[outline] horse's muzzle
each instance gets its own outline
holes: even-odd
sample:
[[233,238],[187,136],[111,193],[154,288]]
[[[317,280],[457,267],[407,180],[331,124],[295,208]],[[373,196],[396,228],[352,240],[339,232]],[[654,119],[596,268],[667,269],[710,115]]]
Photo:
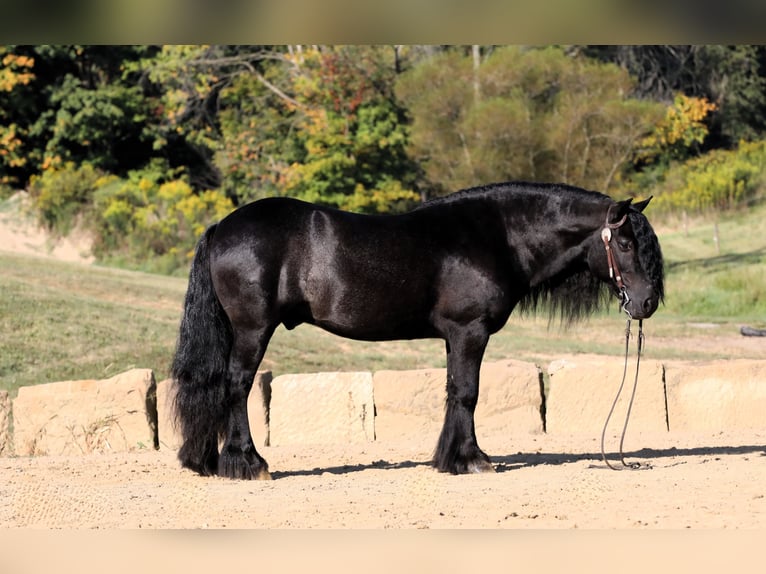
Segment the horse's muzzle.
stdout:
[[656,295],[642,296],[632,296],[624,287],[620,295],[622,303],[620,308],[633,319],[648,319],[657,310],[659,303],[659,299]]

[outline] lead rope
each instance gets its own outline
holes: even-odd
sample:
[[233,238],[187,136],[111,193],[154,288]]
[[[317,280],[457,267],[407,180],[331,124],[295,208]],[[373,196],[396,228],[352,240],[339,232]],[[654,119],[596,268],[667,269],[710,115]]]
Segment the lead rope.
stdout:
[[[636,462],[626,463],[624,459],[623,448],[624,440],[636,392],[638,380],[641,355],[644,343],[644,337],[642,325],[642,320],[639,320],[639,327],[635,376],[633,387],[620,440],[619,451],[620,460],[624,468],[635,470],[641,468],[641,463]],[[616,395],[604,425],[601,436],[601,454],[604,462],[611,470],[622,470],[622,468],[613,466],[609,463],[606,457],[604,445],[606,431],[610,420],[623,389],[627,372],[629,349],[629,345],[631,334],[631,318],[629,317],[626,324],[626,334],[624,368],[623,375]]]

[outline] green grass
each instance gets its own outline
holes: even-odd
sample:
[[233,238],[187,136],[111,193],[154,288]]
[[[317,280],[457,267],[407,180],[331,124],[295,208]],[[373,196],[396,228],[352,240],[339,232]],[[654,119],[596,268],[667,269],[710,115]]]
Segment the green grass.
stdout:
[[[108,377],[133,367],[153,368],[159,381],[168,376],[187,279],[0,253],[0,388],[14,393],[19,386],[60,380]],[[721,255],[715,251],[712,222],[697,222],[688,232],[660,226],[659,236],[668,265],[667,302],[646,325],[648,357],[663,359],[703,359],[732,357],[732,348],[716,345],[722,334],[735,341],[741,324],[766,327],[766,210],[763,206],[720,220]],[[308,325],[289,331],[278,328],[262,365],[277,374],[337,370],[408,369],[445,366],[444,346],[441,341],[356,342],[336,337]],[[564,354],[585,353],[620,355],[623,351],[625,321],[615,307],[565,331],[555,323],[549,327],[547,317],[512,317],[507,326],[491,339],[486,355],[487,360],[513,358],[543,363]],[[766,359],[766,340],[762,346],[738,348],[736,356]]]
[[681,229],[667,230],[659,234],[666,261],[668,276],[666,312],[680,320],[717,322],[735,320],[747,323],[758,323],[762,325],[766,322],[766,205],[763,204],[720,219],[718,223],[719,253],[714,240],[714,221],[698,222],[686,232]]
[[185,286],[185,281],[112,269],[65,263],[41,258],[3,254],[0,258],[0,350],[0,387],[11,391],[19,386],[58,380],[108,377],[133,367],[152,367],[161,375],[167,372]]

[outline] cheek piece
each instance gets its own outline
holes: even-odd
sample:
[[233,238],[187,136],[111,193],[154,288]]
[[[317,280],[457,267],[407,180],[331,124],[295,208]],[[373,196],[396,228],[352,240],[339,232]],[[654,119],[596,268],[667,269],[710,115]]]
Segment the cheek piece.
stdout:
[[610,279],[614,281],[620,293],[621,308],[628,316],[632,318],[627,306],[631,300],[623,281],[622,276],[611,246],[612,230],[620,227],[626,222],[627,214],[615,223],[606,222],[604,227],[601,232],[601,238],[605,248],[606,253]]

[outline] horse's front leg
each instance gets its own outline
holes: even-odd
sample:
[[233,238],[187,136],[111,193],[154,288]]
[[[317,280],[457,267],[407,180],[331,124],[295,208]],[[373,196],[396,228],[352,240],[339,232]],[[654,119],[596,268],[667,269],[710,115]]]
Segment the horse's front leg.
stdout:
[[466,328],[459,330],[447,340],[447,394],[445,419],[432,464],[440,471],[454,474],[495,472],[488,456],[479,448],[475,434],[474,413],[478,399],[480,366],[489,335],[481,328],[473,330]]

